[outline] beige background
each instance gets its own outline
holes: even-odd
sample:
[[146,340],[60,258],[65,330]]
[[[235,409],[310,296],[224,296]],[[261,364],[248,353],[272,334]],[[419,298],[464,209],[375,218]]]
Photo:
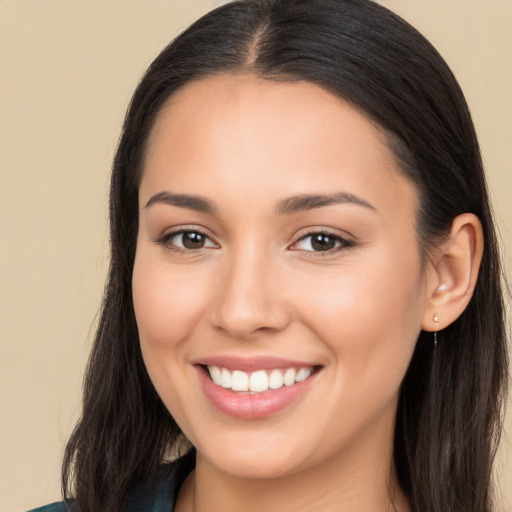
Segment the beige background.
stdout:
[[[77,418],[81,381],[107,266],[106,204],[109,169],[127,102],[142,72],[161,48],[193,19],[220,2],[212,0],[122,1],[96,1],[0,0],[0,465],[0,512],[22,511],[60,498],[60,463],[65,442]],[[512,105],[512,0],[381,0],[414,24],[437,46],[459,78],[473,112],[484,155],[492,195],[503,238],[509,275],[512,269]],[[508,419],[508,439],[503,440],[498,477],[505,495],[501,510],[512,511],[512,421]]]

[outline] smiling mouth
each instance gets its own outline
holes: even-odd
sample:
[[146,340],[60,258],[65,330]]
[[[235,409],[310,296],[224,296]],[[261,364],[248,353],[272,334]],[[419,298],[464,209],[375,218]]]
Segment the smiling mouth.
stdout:
[[317,366],[294,368],[259,370],[251,372],[239,370],[232,370],[212,365],[203,365],[205,372],[213,382],[215,384],[223,388],[237,393],[258,394],[263,393],[269,390],[275,390],[284,387],[289,387],[304,381],[321,368]]

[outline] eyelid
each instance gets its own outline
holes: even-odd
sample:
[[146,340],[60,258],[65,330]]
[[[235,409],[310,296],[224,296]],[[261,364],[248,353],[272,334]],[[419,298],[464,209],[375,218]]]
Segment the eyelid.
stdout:
[[205,230],[197,226],[180,226],[172,229],[157,237],[153,238],[153,242],[163,246],[166,249],[180,253],[194,253],[206,249],[211,249],[211,247],[203,247],[195,249],[185,249],[169,243],[172,238],[183,233],[199,233],[211,242],[218,248],[219,246]]
[[[355,246],[357,242],[352,236],[345,236],[328,228],[322,227],[316,228],[308,228],[308,231],[301,233],[290,247],[291,250],[302,251],[305,253],[312,253],[307,256],[316,255],[330,255],[344,249],[349,249]],[[301,249],[294,249],[293,247],[303,240],[314,235],[318,235],[319,234],[326,235],[341,243],[337,247],[324,251],[312,251]]]
[[[304,253],[309,253],[308,256],[324,256],[331,255],[339,251],[349,249],[355,246],[357,242],[352,235],[345,236],[329,228],[322,227],[308,228],[297,236],[296,240],[289,246],[289,250],[300,251]],[[196,253],[203,250],[213,248],[210,246],[202,247],[195,249],[182,248],[173,244],[168,243],[172,238],[183,233],[199,233],[211,242],[217,249],[221,246],[201,227],[195,225],[193,226],[182,226],[176,227],[153,239],[154,242],[161,245],[165,248],[180,253]],[[307,238],[319,234],[334,238],[339,244],[332,248],[325,251],[317,251],[293,248],[299,243]]]

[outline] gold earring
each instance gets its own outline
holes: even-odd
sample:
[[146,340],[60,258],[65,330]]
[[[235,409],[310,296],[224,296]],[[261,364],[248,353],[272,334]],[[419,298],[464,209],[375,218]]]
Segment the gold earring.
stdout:
[[437,346],[438,336],[439,318],[438,314],[436,313],[433,318],[433,319],[435,323],[434,342],[434,345]]

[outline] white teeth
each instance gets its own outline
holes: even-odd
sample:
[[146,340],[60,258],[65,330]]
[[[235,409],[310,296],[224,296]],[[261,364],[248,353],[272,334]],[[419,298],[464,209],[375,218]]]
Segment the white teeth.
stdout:
[[290,368],[285,373],[283,381],[286,386],[289,386],[295,383],[296,376],[296,372],[294,368]]
[[220,385],[221,385],[221,370],[216,366],[210,366],[209,368],[209,372],[212,379],[215,384]]
[[264,370],[260,370],[252,373],[249,381],[249,387],[250,391],[257,392],[263,392],[268,390],[269,384],[269,380],[267,374]]
[[284,378],[282,372],[276,369],[277,370],[274,370],[270,373],[268,387],[271,389],[277,389],[283,386],[284,382]]
[[310,376],[311,372],[309,369],[301,368],[297,374],[296,377],[296,382],[300,382],[304,380],[308,377]]
[[223,368],[221,374],[221,380],[220,385],[224,388],[229,389],[227,388],[231,388],[232,384],[231,379],[231,374],[227,369]]
[[259,393],[267,391],[269,389],[278,389],[284,386],[290,386],[296,383],[303,381],[309,377],[313,371],[313,367],[295,369],[291,367],[285,370],[274,369],[269,373],[265,370],[260,370],[250,373],[239,370],[235,370],[231,371],[227,369],[212,365],[207,367],[211,378],[214,383],[224,388],[239,392],[248,392]]
[[[248,391],[249,387],[249,378],[247,373],[237,370],[232,373],[231,379],[232,385],[232,391]],[[252,375],[251,378],[252,381]]]

